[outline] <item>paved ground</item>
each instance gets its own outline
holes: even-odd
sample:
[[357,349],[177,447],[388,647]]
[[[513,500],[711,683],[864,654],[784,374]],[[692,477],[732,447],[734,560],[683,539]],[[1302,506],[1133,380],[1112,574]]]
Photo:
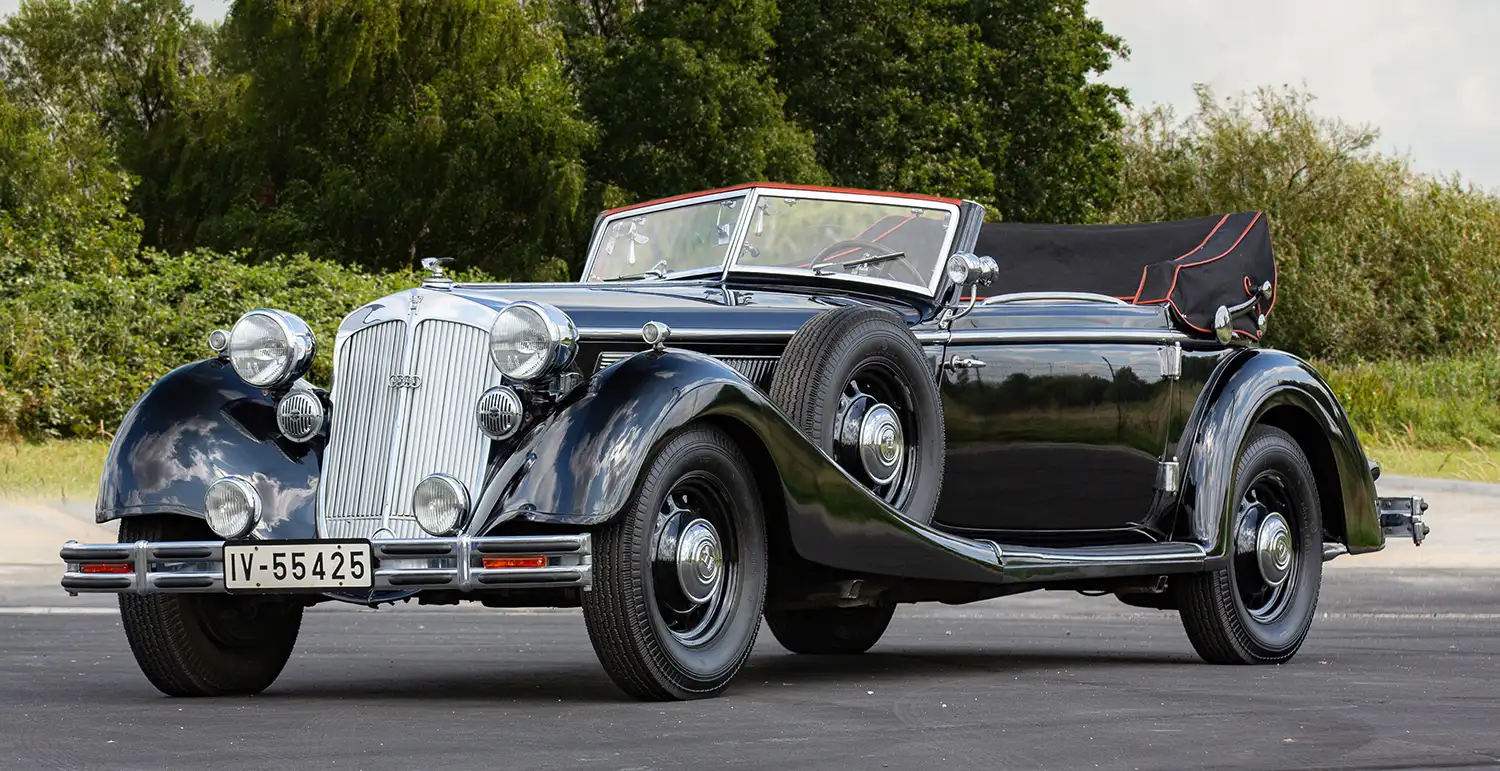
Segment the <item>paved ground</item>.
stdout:
[[[1173,613],[1129,609],[1111,600],[1045,592],[962,607],[904,607],[883,642],[865,656],[828,659],[787,655],[766,632],[734,688],[724,698],[703,702],[646,705],[624,699],[598,668],[577,612],[399,608],[377,611],[319,607],[308,614],[298,652],[277,685],[259,698],[175,700],[159,696],[137,671],[107,596],[68,598],[55,588],[56,566],[33,540],[99,537],[84,505],[0,509],[0,627],[0,769],[602,768],[934,769],[943,768],[1465,768],[1500,767],[1500,497],[1485,487],[1448,488],[1407,481],[1433,500],[1435,537],[1421,549],[1394,543],[1385,554],[1330,562],[1318,620],[1308,643],[1292,664],[1276,667],[1215,667],[1198,663]],[[1385,480],[1382,494],[1401,494],[1401,480]]]

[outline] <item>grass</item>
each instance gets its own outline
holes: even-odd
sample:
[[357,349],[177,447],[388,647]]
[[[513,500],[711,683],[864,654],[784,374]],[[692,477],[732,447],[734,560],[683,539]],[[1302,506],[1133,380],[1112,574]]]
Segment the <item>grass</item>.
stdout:
[[1365,443],[1366,455],[1381,464],[1383,473],[1406,476],[1457,479],[1461,480],[1500,483],[1500,452],[1490,451],[1478,446],[1440,449],[1414,447],[1409,445]]
[[0,443],[0,498],[59,500],[92,499],[96,494],[100,474],[108,448],[106,440],[59,440],[36,443]]

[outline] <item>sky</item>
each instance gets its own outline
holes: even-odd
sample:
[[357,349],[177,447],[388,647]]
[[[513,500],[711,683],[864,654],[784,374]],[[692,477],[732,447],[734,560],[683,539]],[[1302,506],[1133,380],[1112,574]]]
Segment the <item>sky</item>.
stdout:
[[[1089,0],[1089,12],[1103,21],[1107,30],[1124,38],[1131,51],[1128,60],[1117,62],[1104,80],[1128,88],[1136,105],[1169,103],[1183,116],[1194,108],[1193,84],[1206,83],[1225,96],[1267,85],[1291,85],[1315,93],[1319,113],[1381,130],[1380,150],[1409,156],[1418,170],[1439,174],[1460,173],[1466,180],[1500,191],[1500,47],[1493,39],[1500,26],[1500,0],[1124,0]],[[219,19],[230,0],[200,0],[194,7],[198,18]],[[14,11],[20,0],[0,0],[0,15]]]

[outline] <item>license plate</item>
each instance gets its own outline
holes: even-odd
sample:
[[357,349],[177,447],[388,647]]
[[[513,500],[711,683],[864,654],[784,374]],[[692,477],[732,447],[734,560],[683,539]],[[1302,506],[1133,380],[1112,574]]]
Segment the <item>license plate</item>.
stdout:
[[229,590],[289,590],[306,589],[371,588],[373,578],[373,564],[369,542],[359,541],[270,541],[261,543],[226,545],[223,550],[225,563],[225,587]]

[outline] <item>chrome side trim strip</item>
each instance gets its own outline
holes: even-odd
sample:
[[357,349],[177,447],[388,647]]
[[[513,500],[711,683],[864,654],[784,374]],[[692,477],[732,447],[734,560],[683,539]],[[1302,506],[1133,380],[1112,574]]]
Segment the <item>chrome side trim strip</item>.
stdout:
[[1059,291],[1057,292],[1043,291],[1021,292],[996,295],[984,298],[980,303],[981,306],[1014,303],[1097,303],[1119,305],[1130,305],[1119,298],[1096,293]]
[[1194,572],[1205,568],[1206,552],[1202,545],[1176,542],[1060,548],[1005,545],[988,542],[1000,557],[1003,582],[1057,581]]
[[963,330],[951,330],[948,342],[956,344],[1003,343],[1013,344],[1042,343],[1085,342],[1167,344],[1193,341],[1191,337],[1175,330],[1129,329],[1013,329],[1007,330],[967,329]]
[[[573,587],[588,589],[592,582],[592,554],[590,534],[573,535],[372,539],[369,544],[377,566],[372,577],[374,590],[453,589],[464,592],[490,588],[524,588]],[[70,540],[59,552],[66,565],[60,585],[70,593],[154,594],[165,593],[226,593],[224,584],[223,541],[179,542],[141,542],[117,544],[81,544]],[[529,567],[484,568],[483,557],[506,555],[545,557],[546,566]],[[131,565],[130,573],[82,573],[81,563],[111,563]],[[316,595],[324,590],[307,590]]]
[[[775,329],[681,329],[674,327],[671,334],[672,342],[689,341],[787,340],[798,330],[785,328]],[[596,341],[611,341],[626,340],[637,342],[642,340],[640,327],[581,327],[578,331],[581,340]]]

